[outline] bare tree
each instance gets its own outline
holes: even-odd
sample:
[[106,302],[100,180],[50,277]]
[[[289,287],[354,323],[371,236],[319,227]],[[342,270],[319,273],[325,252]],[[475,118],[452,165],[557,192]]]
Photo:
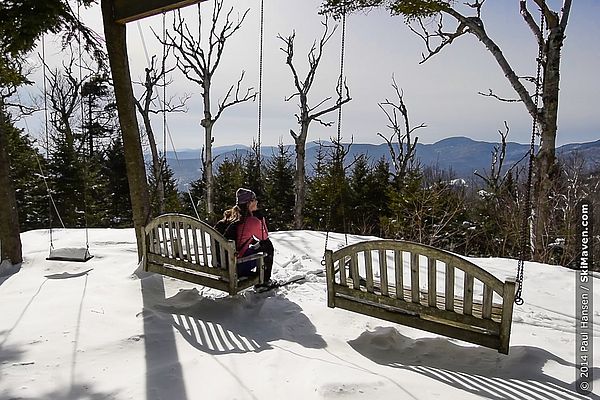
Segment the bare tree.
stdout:
[[177,61],[177,66],[186,77],[200,86],[202,91],[204,117],[201,122],[205,135],[203,169],[206,181],[206,191],[207,213],[209,218],[213,218],[215,214],[214,207],[214,186],[212,144],[214,140],[213,133],[213,127],[225,109],[244,102],[255,99],[256,95],[252,87],[242,90],[241,86],[245,75],[243,70],[237,83],[230,86],[224,97],[217,103],[216,112],[213,113],[212,98],[212,90],[213,77],[220,63],[226,41],[240,29],[245,18],[249,11],[249,8],[234,22],[232,6],[226,14],[223,13],[223,0],[214,0],[214,2],[207,41],[207,48],[202,49],[202,19],[200,9],[202,4],[198,3],[198,34],[193,34],[178,10],[173,23],[173,32],[166,31],[166,39],[163,44],[174,49]]
[[487,188],[488,189],[497,194],[505,187],[507,180],[512,179],[513,172],[518,166],[527,156],[529,154],[525,154],[521,159],[506,170],[504,169],[505,165],[504,164],[506,156],[507,139],[510,129],[507,122],[504,120],[505,131],[498,130],[501,140],[501,144],[495,145],[491,154],[490,171],[483,173],[475,170],[474,174],[483,180]]
[[186,95],[177,99],[173,96],[160,102],[157,91],[164,88],[172,83],[172,79],[167,80],[166,76],[175,70],[177,67],[166,69],[166,60],[168,56],[168,51],[165,51],[162,58],[160,69],[157,68],[156,55],[152,57],[150,64],[145,70],[145,81],[137,83],[145,88],[140,96],[134,100],[138,111],[141,116],[151,152],[152,158],[152,171],[156,184],[156,195],[158,199],[159,211],[161,215],[164,211],[164,184],[162,172],[166,162],[166,155],[159,155],[156,139],[151,121],[151,115],[156,114],[174,112],[186,112],[186,103],[190,96]]
[[[84,137],[85,133],[81,128],[82,124],[81,105],[82,100],[81,95],[82,84],[89,76],[85,76],[80,80],[74,71],[75,65],[75,56],[71,53],[70,58],[62,63],[62,68],[47,69],[47,75],[46,79],[48,88],[47,98],[49,107],[49,122],[54,128],[54,140],[63,139],[67,146],[80,156],[83,152],[86,141]],[[50,142],[46,145],[50,148]]]
[[[381,110],[385,113],[388,120],[388,128],[393,132],[389,138],[380,133],[377,135],[385,140],[388,146],[395,172],[394,177],[397,184],[402,185],[406,175],[414,166],[418,136],[412,137],[412,134],[418,129],[426,127],[426,125],[422,124],[415,126],[410,125],[407,107],[404,101],[404,93],[398,86],[393,76],[392,79],[392,85],[398,98],[397,104],[387,99],[383,102],[378,104]],[[394,137],[396,137],[398,146],[397,153],[394,144]]]
[[[543,250],[549,238],[545,234],[545,225],[551,222],[549,218],[550,212],[548,199],[554,182],[558,175],[555,150],[557,127],[561,52],[571,8],[572,0],[564,0],[559,12],[550,9],[545,0],[529,0],[542,11],[544,24],[536,22],[529,10],[527,0],[519,0],[520,12],[526,24],[530,29],[539,48],[538,60],[541,64],[542,74],[541,84],[539,90],[527,89],[525,83],[533,81],[531,77],[524,77],[517,74],[497,43],[489,35],[485,28],[481,12],[486,0],[474,0],[470,3],[460,3],[448,0],[418,0],[414,1],[392,0],[325,0],[324,12],[340,13],[343,5],[344,12],[360,9],[384,6],[390,9],[393,14],[402,14],[412,30],[424,40],[427,51],[423,56],[422,63],[430,59],[463,35],[472,34],[483,44],[493,57],[518,97],[516,100],[523,103],[527,111],[537,123],[541,141],[535,164],[534,201],[533,255],[536,260],[541,260]],[[445,15],[455,22],[454,29],[445,32]],[[503,96],[495,95],[492,90],[489,95],[501,100],[509,100]],[[424,20],[433,17],[433,24]],[[466,12],[458,11],[466,8]]]
[[314,42],[308,54],[309,69],[305,78],[301,81],[293,61],[295,32],[287,37],[277,36],[283,41],[285,46],[280,49],[286,54],[286,62],[292,73],[296,92],[285,99],[287,101],[297,97],[300,111],[296,115],[300,130],[298,135],[293,129],[289,131],[295,142],[296,157],[295,188],[294,227],[299,230],[303,224],[303,210],[305,202],[306,190],[305,148],[310,124],[315,121],[325,126],[331,126],[333,122],[323,121],[322,117],[327,114],[338,109],[344,104],[351,100],[348,87],[345,81],[341,84],[342,76],[336,89],[337,97],[333,105],[321,109],[332,97],[328,97],[320,101],[314,106],[310,106],[308,96],[313,84],[322,55],[325,46],[335,31],[335,27],[330,33],[327,17],[322,23],[324,30],[319,42]]

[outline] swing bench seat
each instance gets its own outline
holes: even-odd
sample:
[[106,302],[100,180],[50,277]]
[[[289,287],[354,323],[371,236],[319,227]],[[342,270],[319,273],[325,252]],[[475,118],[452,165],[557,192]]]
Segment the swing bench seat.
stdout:
[[[195,218],[180,214],[165,214],[154,219],[144,228],[143,259],[144,270],[224,291],[234,295],[254,285],[264,283],[264,261],[265,253],[258,253],[244,257],[237,257],[235,242],[225,238],[211,226]],[[256,262],[258,272],[242,277],[238,276],[237,265],[246,262]]]
[[45,260],[60,261],[81,262],[85,262],[94,257],[91,255],[87,247],[82,247],[80,248],[59,248],[57,249],[51,248],[49,255]]
[[387,240],[377,240],[357,243],[334,252],[327,249],[325,256],[327,278],[328,306],[332,308],[336,307],[457,339],[494,349],[508,355],[516,281],[511,277],[503,283],[491,274],[472,263],[452,253],[424,245],[405,241]]

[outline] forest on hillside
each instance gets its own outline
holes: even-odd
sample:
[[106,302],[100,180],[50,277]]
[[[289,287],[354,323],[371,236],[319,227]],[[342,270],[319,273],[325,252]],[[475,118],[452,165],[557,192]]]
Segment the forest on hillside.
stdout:
[[[320,145],[313,175],[308,178],[304,229],[341,232],[415,241],[467,255],[518,258],[521,244],[527,170],[525,161],[507,170],[500,164],[502,145],[498,145],[487,172],[468,183],[453,179],[452,172],[414,162],[404,171],[396,170],[394,164],[384,159],[372,160],[365,155],[349,160],[344,159],[347,148],[329,142]],[[75,134],[72,144],[57,138],[48,155],[42,154],[26,134],[16,129],[10,131],[9,152],[13,161],[11,173],[16,188],[20,222],[23,230],[66,227],[131,227],[132,219],[123,148],[116,128],[95,142],[92,155],[82,143],[83,136]],[[165,191],[163,212],[185,213],[215,223],[222,211],[234,205],[236,188],[251,187],[258,195],[259,205],[265,212],[270,230],[288,230],[294,227],[294,160],[286,146],[279,145],[279,151],[267,160],[257,158],[256,152],[242,155],[229,155],[221,161],[215,173],[215,214],[207,215],[205,204],[205,182],[201,176],[181,192],[169,166],[165,164],[161,175]],[[548,233],[547,260],[557,264],[574,267],[578,250],[576,245],[577,203],[584,199],[590,200],[595,209],[600,209],[597,193],[600,182],[600,169],[590,172],[585,170],[582,158],[572,156],[560,162],[561,179],[552,194],[552,231]],[[156,179],[148,165],[153,217],[160,213]],[[598,226],[600,214],[596,213],[594,222]]]
[[[44,11],[63,15],[58,26],[16,7],[15,19],[38,25],[27,38],[5,30],[6,44],[16,47],[0,56],[0,199],[8,204],[16,196],[16,205],[3,208],[0,234],[6,246],[7,238],[19,238],[17,224],[22,230],[56,227],[142,227],[154,216],[168,212],[186,213],[214,224],[233,203],[237,187],[253,188],[268,217],[270,230],[308,229],[353,233],[414,241],[467,255],[517,258],[530,247],[535,260],[576,267],[578,253],[578,204],[585,200],[599,210],[600,165],[591,169],[577,153],[561,159],[555,157],[560,50],[570,8],[564,8],[562,17],[543,6],[540,24],[545,21],[548,32],[539,29],[537,77],[521,82],[497,46],[488,47],[533,119],[532,139],[541,139],[537,152],[513,165],[505,164],[508,124],[491,156],[489,166],[466,184],[454,179],[452,171],[420,163],[414,152],[419,140],[414,132],[425,124],[412,125],[402,89],[392,77],[396,97],[378,103],[388,120],[390,132],[377,134],[389,145],[390,157],[373,159],[362,153],[349,158],[348,146],[341,143],[341,107],[352,100],[343,70],[332,93],[324,98],[309,96],[319,64],[334,29],[332,19],[363,8],[362,2],[342,2],[351,9],[339,9],[337,0],[326,1],[333,16],[324,15],[321,29],[307,55],[307,76],[300,76],[298,58],[294,58],[296,32],[278,35],[292,86],[288,99],[298,100],[295,129],[290,129],[295,151],[294,156],[281,144],[274,156],[267,159],[260,153],[260,140],[247,155],[229,155],[214,165],[213,144],[220,116],[236,105],[262,97],[262,93],[244,83],[244,70],[224,95],[211,92],[212,81],[227,40],[238,32],[248,11],[240,13],[236,20],[220,0],[215,0],[212,14],[205,20],[211,33],[206,47],[201,47],[201,34],[194,35],[181,14],[174,14],[172,25],[156,38],[162,45],[162,59],[153,55],[145,69],[145,81],[132,83],[128,71],[109,70],[103,46],[112,41],[100,42],[83,28],[66,1],[54,2],[63,7]],[[204,134],[202,173],[181,192],[163,152],[158,150],[151,116],[186,110],[186,97],[159,100],[158,93],[167,87],[175,70],[196,85],[203,102],[201,126]],[[44,93],[30,104],[19,97],[18,89],[29,83],[33,67],[27,57],[43,33],[65,31],[62,65],[52,67],[42,58],[43,81],[34,83]],[[407,22],[449,14],[470,27],[456,35],[472,34],[492,45],[479,17],[484,1],[465,6],[477,17],[466,18],[448,3],[441,8],[400,8],[395,11],[408,17]],[[337,111],[338,115],[338,137],[320,145],[310,176],[306,171],[306,145],[311,124],[332,125],[323,118]],[[37,143],[26,129],[17,129],[17,121],[44,111],[44,132]],[[116,88],[136,97],[117,103]],[[153,157],[143,169],[142,143]],[[123,124],[123,104],[130,106],[128,123]],[[594,249],[598,266],[599,236],[595,235]],[[525,7],[528,26],[538,26]],[[176,66],[168,67],[168,56],[176,57]],[[21,252],[14,239],[13,254]],[[597,227],[600,213],[592,214]]]

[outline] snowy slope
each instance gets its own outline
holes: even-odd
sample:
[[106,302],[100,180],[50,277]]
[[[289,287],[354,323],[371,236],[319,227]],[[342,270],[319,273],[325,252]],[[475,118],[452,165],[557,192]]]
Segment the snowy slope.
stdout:
[[[91,229],[90,248],[95,257],[86,263],[45,261],[48,251],[48,231],[37,231],[23,233],[25,260],[18,273],[0,278],[0,399],[328,399],[586,399],[575,391],[575,272],[561,267],[527,263],[524,286],[525,305],[516,307],[509,356],[484,348],[326,306],[326,286],[320,263],[326,234],[312,231],[276,232],[271,235],[276,248],[274,278],[281,279],[307,274],[307,281],[262,294],[249,290],[232,298],[212,289],[139,271],[133,230]],[[516,261],[501,259],[470,259],[501,279],[515,274]],[[80,246],[86,241],[83,230],[54,231],[54,244],[58,247]],[[336,249],[345,243],[345,235],[331,234],[329,248]],[[600,310],[600,293],[593,297],[595,309]],[[600,382],[591,397],[600,399]],[[593,339],[596,349],[600,349],[599,333]],[[349,235],[350,244],[362,238]],[[600,318],[595,311],[597,328]]]

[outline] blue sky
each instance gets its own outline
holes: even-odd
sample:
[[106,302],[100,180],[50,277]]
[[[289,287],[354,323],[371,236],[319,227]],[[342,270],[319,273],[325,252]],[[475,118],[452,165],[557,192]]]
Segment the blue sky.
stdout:
[[[490,53],[471,35],[466,35],[424,64],[419,64],[424,47],[422,41],[407,29],[401,17],[392,17],[384,10],[374,10],[367,14],[350,15],[347,21],[345,73],[353,100],[343,110],[342,136],[348,141],[353,137],[355,143],[382,143],[378,131],[389,137],[386,118],[377,103],[396,96],[391,86],[392,74],[402,89],[412,125],[426,124],[426,128],[416,131],[421,143],[432,143],[450,136],[466,136],[476,140],[497,141],[506,120],[510,127],[509,141],[529,143],[531,120],[521,103],[502,103],[476,93],[490,89],[505,97],[516,97]],[[295,101],[285,102],[284,98],[293,92],[292,78],[277,35],[287,36],[296,30],[295,63],[302,77],[306,74],[308,49],[322,33],[318,12],[319,0],[266,0],[265,17],[262,144],[294,143],[288,131],[297,127]],[[592,141],[600,138],[600,118],[597,113],[600,84],[596,71],[600,71],[600,0],[576,0],[573,4],[563,51],[557,144]],[[488,33],[501,48],[518,75],[535,75],[537,49],[533,37],[519,15],[519,1],[489,0],[484,8],[483,19]],[[246,84],[258,88],[259,0],[226,0],[226,4],[241,12],[251,9],[241,31],[228,42],[221,65],[214,79],[214,99],[222,97],[230,84],[234,83],[242,69],[246,71]],[[192,94],[188,113],[168,115],[168,125],[176,149],[201,148],[203,141],[203,132],[199,124],[202,114],[200,88],[176,73],[168,95]],[[226,110],[214,129],[215,145],[250,144],[257,135],[257,103],[248,103]],[[150,28],[161,30],[162,16],[157,16],[128,24],[128,44],[133,80],[141,80],[146,63],[142,43],[142,35],[150,54],[160,55],[161,49]],[[327,46],[309,99],[314,105],[328,96],[334,96],[339,67],[341,25]],[[326,128],[314,122],[308,140],[327,139],[336,135],[336,127]],[[102,33],[100,10],[98,6],[82,13],[84,21]],[[196,18],[196,5],[182,10],[192,23]],[[202,13],[208,19],[212,1],[202,3]],[[559,9],[562,1],[547,1],[555,9]],[[162,130],[162,118],[157,118],[154,129]],[[334,112],[328,120],[335,121],[338,115]],[[530,4],[531,12],[537,15],[535,8]]]

